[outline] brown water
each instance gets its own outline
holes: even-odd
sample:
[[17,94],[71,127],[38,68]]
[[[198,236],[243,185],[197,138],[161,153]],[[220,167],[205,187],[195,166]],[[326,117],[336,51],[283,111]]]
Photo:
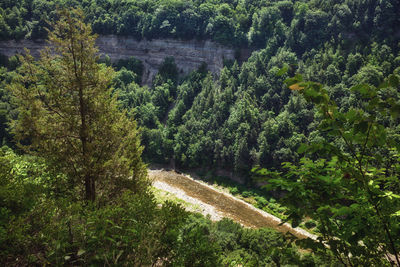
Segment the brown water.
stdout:
[[226,193],[219,192],[211,186],[200,182],[186,176],[170,171],[162,171],[157,170],[153,171],[149,171],[149,178],[166,183],[171,186],[179,189],[185,192],[189,196],[212,206],[226,217],[238,222],[247,227],[257,228],[266,227],[272,228],[284,233],[289,232],[299,238],[305,238],[309,237],[315,239],[315,236],[302,229],[297,228],[293,228],[288,224],[278,225],[282,222],[280,219],[272,215],[254,207],[249,204]]

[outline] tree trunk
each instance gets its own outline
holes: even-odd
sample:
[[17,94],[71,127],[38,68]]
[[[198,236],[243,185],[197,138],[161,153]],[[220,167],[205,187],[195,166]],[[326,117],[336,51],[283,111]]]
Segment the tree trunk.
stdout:
[[88,201],[95,201],[95,183],[94,179],[90,175],[86,175],[85,178],[85,199]]

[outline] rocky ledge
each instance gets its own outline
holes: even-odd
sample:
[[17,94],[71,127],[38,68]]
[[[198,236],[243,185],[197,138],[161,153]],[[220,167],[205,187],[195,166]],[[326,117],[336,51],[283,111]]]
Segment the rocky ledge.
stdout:
[[[213,73],[218,74],[222,67],[225,59],[235,59],[235,49],[225,47],[210,41],[205,41],[191,40],[187,41],[170,39],[143,40],[139,41],[133,38],[110,35],[111,36],[100,36],[96,43],[99,48],[101,55],[108,55],[113,61],[128,58],[132,56],[142,61],[144,65],[144,71],[142,83],[148,85],[150,84],[160,65],[166,57],[174,57],[176,63],[181,74],[186,74],[193,70],[197,69],[202,63],[206,63],[209,70]],[[23,53],[25,48],[30,49],[32,56],[38,56],[41,49],[46,46],[46,42],[42,41],[23,40],[19,41],[0,41],[0,53],[9,57],[17,53]],[[242,60],[247,56],[241,55]]]

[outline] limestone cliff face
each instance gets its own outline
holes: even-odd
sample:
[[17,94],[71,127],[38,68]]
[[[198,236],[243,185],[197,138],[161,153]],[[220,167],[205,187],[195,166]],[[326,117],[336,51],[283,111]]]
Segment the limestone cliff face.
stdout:
[[[100,36],[96,43],[102,55],[108,55],[113,60],[128,58],[132,56],[142,61],[145,67],[142,84],[150,84],[160,65],[166,57],[174,57],[179,70],[182,74],[186,74],[191,71],[196,69],[204,62],[208,65],[208,69],[212,72],[218,74],[223,65],[224,59],[234,59],[235,50],[225,47],[210,41],[200,41],[194,40],[186,41],[170,39],[144,40],[139,41],[133,38],[116,36]],[[0,53],[7,56],[11,56],[17,53],[23,53],[24,48],[28,48],[33,56],[38,56],[40,51],[47,44],[42,41],[21,40],[23,41],[0,41]]]

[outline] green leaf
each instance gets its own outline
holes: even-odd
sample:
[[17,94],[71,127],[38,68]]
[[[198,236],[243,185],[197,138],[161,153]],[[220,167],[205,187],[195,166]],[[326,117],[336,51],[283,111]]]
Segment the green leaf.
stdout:
[[288,72],[289,68],[290,67],[286,64],[275,74],[278,76],[282,76]]
[[391,74],[389,77],[389,84],[394,87],[398,87],[399,85],[399,77],[398,79],[397,75]]
[[400,217],[400,210],[396,212],[391,215],[392,216]]
[[302,82],[303,80],[302,76],[300,74],[296,74],[294,77],[286,79],[284,82],[287,86],[290,86],[294,84]]
[[309,147],[308,145],[303,143],[304,144],[301,144],[297,150],[297,154],[298,153],[300,154],[305,152],[307,151]]
[[399,117],[400,113],[400,105],[398,104],[393,104],[391,108],[390,109],[390,113],[392,117],[397,118]]
[[336,211],[336,215],[341,216],[349,214],[353,211],[350,210],[352,209],[348,207],[342,207]]
[[391,191],[388,191],[384,193],[383,197],[386,197],[390,199],[395,198],[400,199],[400,195],[395,194]]
[[358,123],[354,126],[354,129],[356,133],[360,132],[362,133],[366,133],[368,129],[368,125],[369,125],[367,121],[360,121],[362,122]]
[[77,256],[80,256],[85,253],[85,250],[81,249],[79,249],[77,253]]
[[358,117],[359,114],[358,113],[354,108],[351,108],[345,115],[348,121],[349,120],[351,122],[355,121]]
[[113,243],[116,243],[116,240],[112,239],[114,238],[109,237],[105,237],[105,239],[106,239]]
[[364,98],[371,98],[375,96],[376,96],[376,91],[367,84],[358,84],[360,85],[353,86],[350,90],[360,93]]
[[365,84],[359,84],[354,86],[349,89],[352,91],[358,92],[362,94],[363,94],[369,91],[370,87],[368,84],[364,83]]

